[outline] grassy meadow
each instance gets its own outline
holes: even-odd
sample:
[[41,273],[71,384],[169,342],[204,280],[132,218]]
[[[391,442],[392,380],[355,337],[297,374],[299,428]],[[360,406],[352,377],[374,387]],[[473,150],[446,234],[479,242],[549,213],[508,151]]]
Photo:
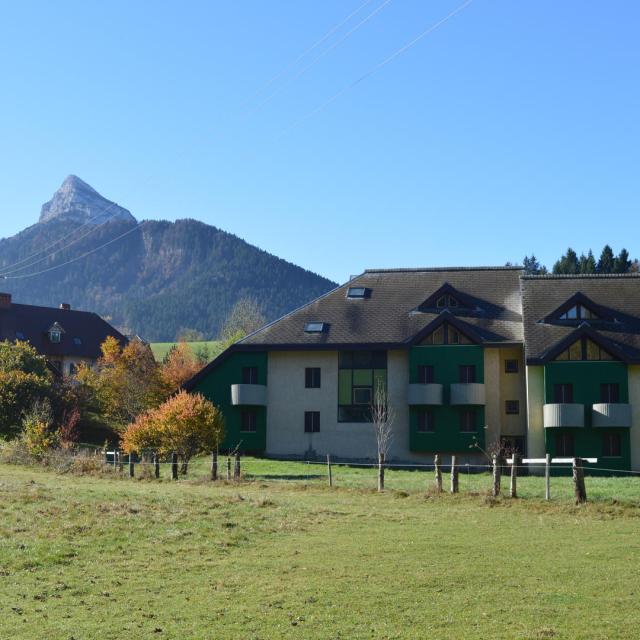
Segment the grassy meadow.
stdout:
[[244,481],[239,484],[206,481],[207,460],[193,464],[187,480],[169,481],[169,466],[162,466],[162,480],[133,479],[109,472],[101,476],[79,476],[10,465],[0,465],[0,638],[74,640],[112,638],[230,639],[481,638],[629,638],[637,635],[637,603],[640,586],[640,479],[587,478],[588,505],[573,506],[570,478],[553,478],[554,501],[542,502],[543,479],[520,478],[521,499],[488,499],[489,474],[460,474],[461,494],[454,496],[426,491],[432,472],[387,471],[387,492],[375,493],[375,470],[334,466],[335,489],[327,489],[324,466],[249,459],[243,460]]
[[[209,359],[211,360],[217,356],[222,350],[222,343],[219,341],[199,341],[195,342],[186,342],[196,354],[203,349],[207,349]],[[177,345],[177,342],[160,342],[156,343],[151,343],[150,346],[157,362],[162,362],[172,347]]]

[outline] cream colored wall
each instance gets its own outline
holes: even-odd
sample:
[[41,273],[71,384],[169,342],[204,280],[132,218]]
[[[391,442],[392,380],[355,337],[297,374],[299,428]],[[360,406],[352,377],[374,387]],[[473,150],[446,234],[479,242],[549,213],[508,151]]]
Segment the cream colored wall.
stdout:
[[86,364],[92,367],[95,363],[95,360],[86,358],[81,358],[67,357],[65,356],[62,360],[63,371],[63,375],[66,376],[70,375],[70,365],[72,364],[77,367],[81,364]]
[[[526,436],[527,414],[524,356],[522,347],[499,348],[500,360],[499,374],[500,406],[502,415],[501,424],[501,432],[503,436]],[[506,415],[505,405],[507,400],[517,400],[519,404],[519,414]],[[518,373],[505,373],[505,360],[514,359],[518,361]]]
[[500,402],[501,398],[499,383],[500,377],[499,371],[501,362],[499,349],[484,349],[484,378],[486,403],[485,408],[485,422],[486,426],[485,435],[485,450],[492,450],[494,445],[499,444],[502,426],[502,415]]
[[[273,350],[269,354],[268,366],[267,455],[301,455],[307,451],[312,451],[321,456],[328,454],[341,458],[376,458],[376,447],[373,426],[367,423],[337,423],[338,394],[338,351],[278,352]],[[409,450],[409,419],[407,396],[409,378],[408,365],[408,352],[399,350],[388,351],[388,394],[396,413],[393,428],[393,439],[388,459],[411,460],[424,460],[423,456],[412,454]],[[305,389],[305,367],[321,367],[321,389]],[[320,411],[320,433],[304,433],[304,411]]]
[[544,366],[526,366],[527,404],[527,453],[528,457],[545,457],[543,413],[544,399]]
[[632,409],[632,426],[630,430],[631,460],[631,468],[635,471],[640,471],[640,366],[636,365],[629,365],[628,370],[629,399]]

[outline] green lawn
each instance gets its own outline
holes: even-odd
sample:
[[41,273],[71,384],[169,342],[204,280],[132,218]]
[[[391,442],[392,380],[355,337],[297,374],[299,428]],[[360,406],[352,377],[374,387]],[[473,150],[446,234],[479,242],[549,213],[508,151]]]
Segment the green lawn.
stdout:
[[[197,342],[186,342],[193,350],[196,354],[205,347],[208,351],[210,361],[215,358],[222,350],[222,343],[219,341],[201,341]],[[165,357],[171,348],[177,344],[176,342],[162,342],[158,343],[151,343],[150,345],[155,358],[157,362],[162,362]]]
[[522,500],[488,500],[489,475],[461,475],[461,496],[435,495],[423,491],[432,473],[398,471],[388,472],[388,492],[374,493],[375,473],[372,469],[333,468],[337,487],[329,491],[322,466],[248,459],[242,461],[247,480],[239,485],[206,482],[206,460],[197,461],[186,480],[167,481],[168,466],[162,466],[162,481],[133,480],[109,473],[103,477],[60,475],[38,469],[0,465],[0,638],[52,640],[126,638],[218,639],[329,638],[629,638],[637,636],[637,604],[640,585],[640,479],[586,478],[591,501],[582,507],[572,505],[570,478],[554,478],[555,500],[548,504],[538,499],[544,483],[540,478],[521,478]]

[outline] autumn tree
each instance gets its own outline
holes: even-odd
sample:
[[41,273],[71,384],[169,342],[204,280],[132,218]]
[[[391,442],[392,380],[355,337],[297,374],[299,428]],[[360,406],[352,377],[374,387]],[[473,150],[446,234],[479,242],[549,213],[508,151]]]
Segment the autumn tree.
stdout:
[[127,453],[140,453],[145,450],[153,450],[162,455],[168,455],[174,452],[178,454],[182,461],[182,472],[186,473],[188,463],[194,455],[212,451],[217,449],[224,435],[224,420],[222,414],[216,406],[200,394],[190,394],[181,390],[157,408],[142,413],[124,432],[121,439],[123,448]]
[[52,393],[52,376],[47,366],[46,359],[38,354],[36,350],[25,342],[13,342],[5,341],[0,343],[0,435],[10,437],[18,435],[21,430],[23,416],[38,402],[48,398]]
[[164,360],[161,367],[161,377],[167,394],[179,389],[182,385],[194,376],[201,369],[202,365],[201,361],[196,356],[188,343],[181,342],[171,348]]
[[81,367],[76,378],[92,393],[102,415],[116,431],[121,431],[141,414],[153,407],[158,406],[166,395],[160,368],[156,362],[149,346],[139,340],[132,340],[124,347],[114,338],[109,336],[101,346],[102,354],[94,368],[86,366]]

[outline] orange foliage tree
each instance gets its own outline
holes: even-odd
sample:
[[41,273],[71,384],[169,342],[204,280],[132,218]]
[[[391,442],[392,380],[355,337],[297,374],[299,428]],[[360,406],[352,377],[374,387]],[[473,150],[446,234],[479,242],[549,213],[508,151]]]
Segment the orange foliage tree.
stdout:
[[161,376],[167,392],[170,393],[182,387],[182,385],[198,373],[202,366],[189,344],[181,342],[173,346],[165,358],[161,370]]
[[183,473],[185,473],[189,460],[196,454],[212,451],[217,449],[224,435],[224,420],[222,414],[216,406],[200,394],[191,394],[181,391],[156,408],[148,410],[139,416],[124,432],[121,439],[123,449],[128,453],[140,453],[144,450],[153,450],[164,456],[174,452],[180,456],[183,464]]

